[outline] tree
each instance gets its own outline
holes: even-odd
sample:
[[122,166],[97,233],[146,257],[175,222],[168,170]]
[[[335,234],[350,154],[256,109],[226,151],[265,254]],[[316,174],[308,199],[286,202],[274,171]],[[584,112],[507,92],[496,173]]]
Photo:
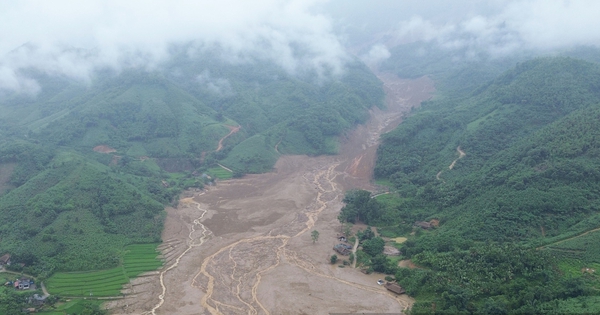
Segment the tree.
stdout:
[[367,240],[364,241],[362,245],[363,249],[363,251],[373,257],[374,257],[383,252],[385,243],[383,239],[379,237],[374,237],[374,238]]
[[311,237],[313,241],[314,244],[317,240],[318,241],[319,236],[319,232],[317,230],[313,230],[311,233]]
[[342,212],[341,211],[337,218],[341,224],[340,230],[340,234],[341,233],[344,226],[347,221],[346,213]]
[[338,256],[334,254],[334,255],[331,256],[330,259],[331,264],[335,264],[337,262],[338,258]]
[[368,226],[364,231],[360,231],[357,235],[359,237],[359,241],[363,241],[372,239],[375,235],[370,226]]
[[378,272],[383,273],[386,271],[387,263],[388,262],[387,258],[388,257],[383,254],[377,254],[376,256],[371,259],[371,267],[372,267],[374,271]]
[[351,230],[351,225],[350,223],[346,223],[342,225],[344,225],[344,233],[346,237],[349,237],[350,236],[352,231]]

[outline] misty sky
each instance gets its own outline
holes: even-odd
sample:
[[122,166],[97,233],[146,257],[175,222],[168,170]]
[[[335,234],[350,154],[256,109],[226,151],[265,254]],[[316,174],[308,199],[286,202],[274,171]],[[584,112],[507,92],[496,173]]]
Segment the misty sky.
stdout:
[[[333,69],[333,73],[342,73],[350,46],[366,45],[368,58],[375,60],[389,57],[388,46],[410,41],[423,40],[434,42],[450,50],[462,48],[502,55],[521,49],[552,49],[580,45],[600,45],[600,1],[588,0],[364,0],[274,0],[166,1],[136,0],[120,1],[108,0],[66,1],[0,0],[0,88],[33,93],[38,89],[36,82],[22,74],[21,70],[33,67],[48,73],[89,80],[95,70],[108,67],[118,70],[127,67],[145,67],[151,69],[167,58],[170,45],[192,43],[190,53],[217,44],[226,51],[223,59],[242,62],[258,58],[272,60],[291,73],[307,67],[323,72]],[[384,32],[396,40],[377,43],[376,37]],[[298,55],[296,47],[302,47],[303,54]]]

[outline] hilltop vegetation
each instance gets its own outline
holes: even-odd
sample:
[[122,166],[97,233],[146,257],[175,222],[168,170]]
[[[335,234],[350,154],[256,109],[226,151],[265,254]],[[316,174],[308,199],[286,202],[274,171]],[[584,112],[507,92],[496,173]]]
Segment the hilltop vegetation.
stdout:
[[[600,263],[600,255],[593,243],[597,242],[600,233],[593,233],[600,225],[600,207],[598,192],[600,141],[600,65],[564,57],[534,59],[521,63],[477,88],[451,92],[442,91],[433,100],[426,102],[395,130],[385,135],[379,150],[375,176],[390,184],[395,197],[379,198],[360,208],[364,216],[361,221],[385,227],[381,231],[410,237],[400,248],[404,259],[410,259],[425,269],[397,269],[396,277],[418,301],[413,313],[537,313],[557,310],[593,313],[598,311],[594,295],[600,279],[593,273],[579,271],[586,268],[595,269]],[[420,231],[414,236],[408,235],[415,221],[426,221],[438,219],[441,226],[431,231]],[[574,298],[590,302],[583,308]],[[438,77],[446,87],[452,85],[442,77]],[[460,158],[458,150],[467,154]]]
[[[382,105],[383,93],[380,82],[358,61],[349,62],[344,74],[323,77],[309,71],[293,75],[265,60],[248,60],[235,64],[222,60],[218,51],[206,51],[195,55],[182,53],[151,71],[131,69],[118,73],[104,70],[87,83],[28,70],[27,74],[37,80],[42,88],[37,95],[2,92],[0,98],[0,253],[10,253],[14,263],[11,268],[45,278],[58,271],[82,271],[121,268],[126,246],[139,243],[154,244],[160,241],[164,205],[175,201],[182,189],[201,186],[213,182],[212,175],[221,178],[270,171],[280,154],[331,154],[337,151],[336,136],[368,117],[368,107]],[[235,171],[226,173],[217,163]],[[239,131],[229,134],[240,125]]]

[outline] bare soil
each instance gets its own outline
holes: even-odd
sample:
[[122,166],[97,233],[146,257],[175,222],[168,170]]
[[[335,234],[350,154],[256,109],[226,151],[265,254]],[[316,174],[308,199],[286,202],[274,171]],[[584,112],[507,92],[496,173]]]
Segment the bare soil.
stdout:
[[[383,275],[366,275],[351,267],[342,268],[329,263],[340,227],[337,216],[341,208],[344,191],[352,188],[373,189],[371,181],[379,135],[397,126],[405,113],[431,96],[433,85],[430,79],[405,80],[389,75],[381,75],[388,97],[386,110],[373,109],[368,123],[357,128],[343,137],[339,155],[315,157],[301,156],[282,156],[276,164],[274,172],[224,181],[205,191],[186,191],[177,208],[168,208],[161,250],[166,261],[163,269],[134,280],[133,291],[124,299],[106,303],[113,314],[327,314],[331,312],[366,312],[397,313],[410,307],[414,301],[406,295],[398,296],[375,283]],[[313,244],[310,234],[312,230],[319,230],[319,240]]]
[[398,262],[398,266],[404,268],[408,268],[413,269],[418,268],[418,266],[414,264],[411,260],[402,260]]
[[117,150],[106,145],[99,145],[95,147],[94,146],[93,151],[107,154],[110,153],[117,152]]
[[219,140],[217,149],[214,151],[219,152],[223,147],[223,141],[233,134],[238,132],[240,130],[241,126],[233,127],[235,126],[225,126],[230,129],[230,132]]

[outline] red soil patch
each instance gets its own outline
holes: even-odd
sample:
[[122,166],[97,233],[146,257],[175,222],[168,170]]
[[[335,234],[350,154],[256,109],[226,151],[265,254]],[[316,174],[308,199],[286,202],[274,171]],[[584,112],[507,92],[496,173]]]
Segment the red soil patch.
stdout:
[[99,145],[93,148],[94,149],[92,150],[96,152],[108,154],[108,153],[117,152],[117,150],[106,145]]

